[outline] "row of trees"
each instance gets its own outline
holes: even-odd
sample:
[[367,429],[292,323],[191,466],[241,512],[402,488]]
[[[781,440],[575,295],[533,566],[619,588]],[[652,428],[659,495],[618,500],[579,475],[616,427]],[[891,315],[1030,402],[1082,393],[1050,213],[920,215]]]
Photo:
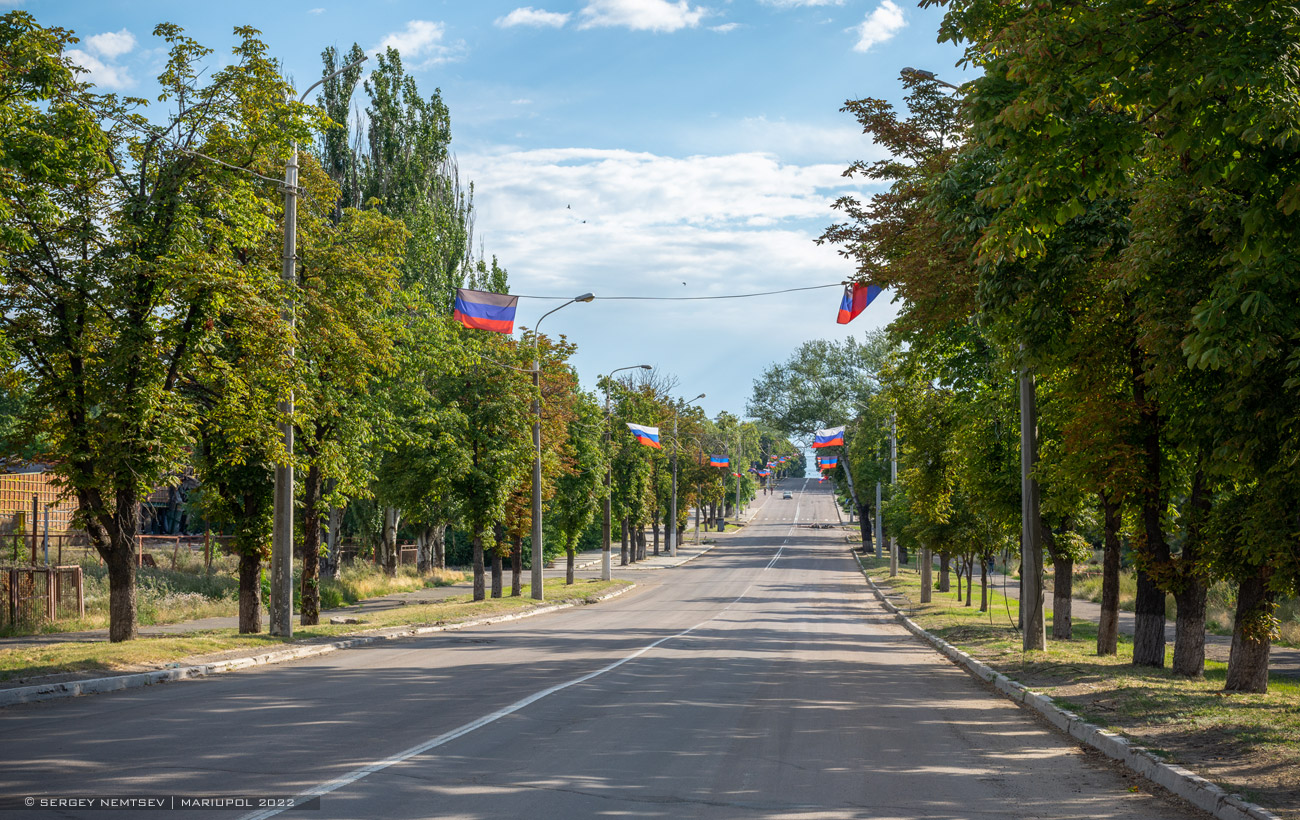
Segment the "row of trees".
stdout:
[[883,431],[896,413],[903,472],[884,519],[905,544],[986,559],[1021,531],[1020,422],[1037,431],[1029,493],[1041,498],[1027,553],[1040,541],[1055,566],[1054,638],[1069,637],[1070,573],[1083,545],[1078,533],[1095,528],[1105,545],[1103,615],[1097,651],[1115,653],[1120,537],[1131,541],[1138,584],[1133,663],[1164,666],[1166,594],[1176,601],[1175,673],[1203,674],[1206,586],[1217,578],[1235,585],[1238,594],[1227,690],[1265,692],[1276,598],[1296,593],[1300,578],[1300,471],[1296,470],[1300,341],[1300,230],[1294,216],[1300,201],[1299,19],[1268,0],[1211,3],[1150,1],[1011,5],[993,0],[947,0],[941,37],[959,43],[981,76],[952,93],[927,72],[904,70],[907,112],[875,99],[849,101],[845,108],[892,157],[852,166],[847,174],[884,186],[873,198],[839,200],[843,220],[822,236],[855,262],[862,280],[893,288],[904,304],[890,336],[899,349],[870,369],[877,398],[827,421],[857,418],[860,446],[850,441],[850,462],[860,485],[882,474]]
[[[255,29],[237,28],[233,56],[214,72],[203,67],[210,50],[167,23],[154,30],[169,51],[157,103],[95,92],[64,54],[74,35],[15,10],[0,17],[0,110],[6,146],[0,161],[0,355],[5,361],[5,435],[28,444],[24,456],[49,461],[79,505],[79,520],[109,568],[112,641],[134,637],[140,501],[185,465],[198,472],[204,517],[231,532],[240,561],[242,631],[260,629],[259,574],[269,551],[274,464],[296,466],[304,625],[318,620],[321,555],[330,567],[331,511],[363,498],[383,517],[378,562],[395,571],[399,530],[418,536],[421,570],[440,564],[448,525],[472,536],[476,598],[485,596],[487,565],[500,595],[502,560],[512,560],[517,595],[524,541],[531,527],[530,367],[536,349],[542,370],[543,486],[549,529],[570,551],[598,512],[608,457],[602,403],[579,387],[567,340],[468,331],[449,318],[456,287],[508,292],[507,271],[474,249],[473,185],[462,184],[450,149],[450,116],[438,92],[423,97],[391,48],[367,76],[355,65],[324,83],[316,105],[300,105]],[[665,384],[652,379],[609,385],[616,400],[612,490],[616,516],[635,535],[664,521],[666,459],[632,446],[617,419],[651,424],[672,419]],[[717,499],[731,480],[698,470],[699,455],[738,432],[742,451],[758,459],[763,434],[727,415],[715,421],[682,413],[683,511],[697,499]],[[288,155],[300,144],[297,278],[281,282],[283,219],[280,179]],[[276,428],[285,416],[277,402],[292,389],[296,399],[291,452]],[[346,55],[324,50],[324,77],[363,56],[356,45]],[[364,129],[350,114],[359,95],[365,108]]]

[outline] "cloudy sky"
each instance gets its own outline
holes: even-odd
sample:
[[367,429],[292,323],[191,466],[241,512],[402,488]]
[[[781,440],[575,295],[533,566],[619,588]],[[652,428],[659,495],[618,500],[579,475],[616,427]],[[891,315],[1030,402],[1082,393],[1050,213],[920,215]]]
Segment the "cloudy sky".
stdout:
[[[899,69],[908,65],[931,69],[953,82],[965,80],[955,47],[935,43],[940,14],[901,0],[539,0],[535,6],[489,0],[448,2],[405,0],[181,3],[113,0],[24,0],[20,5],[44,24],[71,28],[80,36],[76,57],[102,88],[148,96],[165,54],[151,33],[157,22],[174,22],[222,56],[230,51],[234,26],[254,25],[300,87],[317,79],[324,46],[398,47],[425,94],[439,87],[451,110],[455,150],[464,175],[475,181],[478,236],[509,270],[513,292],[533,295],[712,296],[837,283],[853,272],[850,263],[812,241],[836,217],[829,204],[843,193],[864,190],[840,175],[849,162],[880,155],[848,115],[838,112],[845,100],[871,96],[900,101]],[[830,288],[772,297],[694,302],[602,301],[573,305],[545,320],[544,331],[565,334],[580,346],[576,363],[586,385],[613,368],[648,362],[677,377],[683,398],[706,392],[705,410],[743,412],[754,378],[805,340],[860,334],[888,323],[896,310],[883,297],[848,327],[835,324],[840,291]],[[529,325],[554,303],[521,299],[518,324]]]

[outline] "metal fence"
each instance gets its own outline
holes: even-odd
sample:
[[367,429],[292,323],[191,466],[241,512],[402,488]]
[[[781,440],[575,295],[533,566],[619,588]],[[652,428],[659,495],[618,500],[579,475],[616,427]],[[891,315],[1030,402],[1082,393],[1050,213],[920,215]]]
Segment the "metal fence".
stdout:
[[25,567],[12,567],[0,572],[0,583],[5,603],[0,627],[34,627],[43,622],[51,622],[63,619],[84,617],[85,612],[83,575],[81,566],[31,566]]

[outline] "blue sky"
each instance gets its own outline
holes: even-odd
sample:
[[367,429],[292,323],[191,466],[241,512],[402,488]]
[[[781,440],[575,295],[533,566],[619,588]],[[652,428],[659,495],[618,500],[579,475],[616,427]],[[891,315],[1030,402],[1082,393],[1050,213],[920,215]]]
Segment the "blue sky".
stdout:
[[[958,48],[935,43],[941,13],[901,0],[538,0],[528,7],[515,2],[417,2],[413,0],[177,3],[110,0],[17,3],[43,23],[71,28],[82,38],[77,55],[103,89],[148,96],[164,55],[151,32],[157,22],[174,22],[215,51],[214,66],[228,54],[237,25],[253,25],[301,88],[318,78],[324,46],[398,47],[425,95],[438,86],[451,110],[454,148],[464,176],[476,184],[477,236],[510,272],[512,291],[523,294],[716,295],[836,283],[852,273],[851,263],[812,241],[836,217],[829,204],[845,192],[870,193],[839,175],[850,161],[881,156],[841,107],[846,99],[872,96],[901,101],[900,67],[925,67],[958,84],[970,75],[956,68]],[[613,368],[645,362],[677,377],[683,398],[706,392],[705,411],[743,412],[754,378],[805,340],[860,334],[889,323],[896,309],[882,297],[848,327],[834,324],[840,293],[834,288],[772,297],[712,302],[597,302],[570,306],[546,320],[546,333],[564,333],[580,347],[575,362],[586,385]],[[528,325],[556,303],[521,300],[517,324]]]

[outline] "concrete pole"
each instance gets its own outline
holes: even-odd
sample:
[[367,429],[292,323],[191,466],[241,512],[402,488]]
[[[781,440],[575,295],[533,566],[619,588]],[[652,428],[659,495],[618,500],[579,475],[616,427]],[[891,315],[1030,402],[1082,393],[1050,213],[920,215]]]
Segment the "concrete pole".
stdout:
[[[896,425],[896,413],[891,415],[890,450],[890,458],[891,464],[890,475],[891,491],[897,480],[897,448]],[[890,578],[898,575],[898,553],[896,536],[891,531],[890,544]]]
[[1022,628],[1022,650],[1044,649],[1046,644],[1045,631],[1042,544],[1041,540],[1039,487],[1033,475],[1037,453],[1036,397],[1034,379],[1026,367],[1019,378],[1021,426],[1022,516],[1022,569],[1021,574],[1023,589],[1021,600]]
[[612,579],[611,547],[612,501],[612,466],[611,445],[611,413],[608,380],[607,376],[605,391],[605,452],[607,463],[607,467],[604,481],[605,485],[605,494],[603,504],[602,537],[602,561],[601,580],[608,581]]
[[882,483],[878,481],[876,486],[875,505],[875,556],[878,561],[883,557],[883,527],[881,514],[882,498]]
[[676,533],[677,509],[678,435],[678,413],[674,411],[671,490],[669,518],[669,523],[667,535],[669,557],[676,557],[677,553]]
[[[291,386],[278,404],[281,420],[279,426],[285,457],[274,469],[273,528],[268,632],[273,636],[292,637],[292,551],[294,527],[294,469],[292,465],[294,446],[293,416],[295,399]],[[282,268],[282,279],[289,294],[280,315],[292,332],[295,325],[295,314],[292,293],[296,280],[296,193],[298,178],[297,149],[295,144],[291,150],[286,167],[284,187],[284,234]],[[288,352],[291,360],[294,355],[292,343]]]

